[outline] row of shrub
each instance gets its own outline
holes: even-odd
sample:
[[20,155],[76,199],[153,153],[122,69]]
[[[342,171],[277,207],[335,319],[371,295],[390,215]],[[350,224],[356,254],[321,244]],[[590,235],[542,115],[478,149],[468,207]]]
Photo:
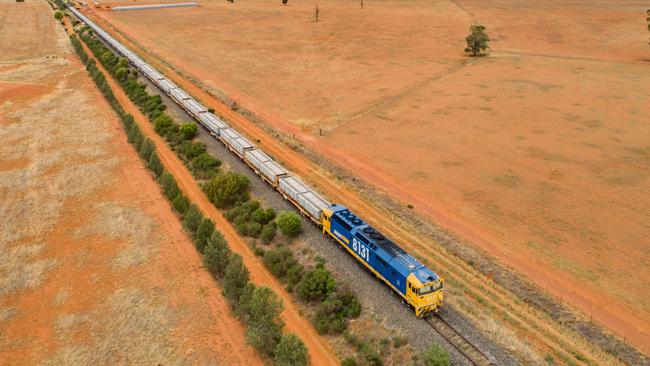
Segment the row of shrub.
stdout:
[[[318,308],[312,321],[320,333],[339,334],[347,328],[348,320],[359,316],[361,308],[357,297],[348,290],[338,289],[331,273],[320,263],[315,267],[306,269],[296,261],[290,248],[284,246],[264,252],[264,262],[274,275],[284,283],[290,293],[297,287],[297,296],[303,300],[317,304]],[[201,186],[215,206],[225,211],[225,216],[236,228],[241,235],[259,239],[268,245],[275,237],[278,228],[285,237],[292,238],[302,232],[302,219],[293,212],[283,212],[276,216],[274,208],[263,208],[258,201],[251,200],[249,193],[250,182],[246,176],[229,171],[218,173]],[[145,85],[137,81],[136,70],[129,70],[127,60],[115,56],[96,38],[87,35],[82,38],[96,55],[101,55],[102,64],[109,70],[113,70],[113,76],[118,80],[129,96],[153,122],[157,133],[166,138],[179,155],[192,163],[193,173],[199,178],[205,178],[199,173],[206,171],[195,166],[205,160],[218,161],[206,153],[206,147],[203,143],[190,141],[196,135],[196,125],[192,124],[193,130],[187,131],[187,124],[179,126],[166,114],[162,113],[164,105],[159,95],[150,95],[145,89]]]
[[146,84],[138,82],[138,71],[130,66],[128,59],[117,56],[113,53],[98,39],[94,36],[90,29],[84,28],[81,34],[81,38],[89,47],[93,53],[100,61],[104,67],[120,85],[128,96],[150,120],[154,125],[155,131],[169,142],[173,149],[178,152],[185,163],[198,179],[209,179],[216,176],[219,171],[220,161],[207,153],[205,144],[192,141],[197,134],[198,128],[195,123],[176,124],[171,116],[165,113],[166,107],[160,95],[151,95],[146,90]]
[[249,282],[249,273],[240,256],[231,252],[224,237],[216,228],[211,220],[203,216],[198,207],[190,202],[181,192],[173,176],[164,169],[152,141],[145,137],[131,115],[125,113],[123,109],[117,102],[102,72],[97,69],[94,59],[88,57],[76,36],[71,35],[71,42],[98,87],[118,114],[127,133],[127,139],[134,147],[148,168],[152,171],[160,185],[165,196],[171,203],[173,208],[182,220],[183,226],[192,238],[197,249],[203,256],[204,265],[214,277],[222,282],[224,294],[237,314],[246,324],[246,337],[248,342],[264,355],[272,357],[277,365],[308,365],[308,352],[302,340],[293,333],[283,334],[284,324],[280,316],[283,307],[282,300],[269,288],[256,286]]

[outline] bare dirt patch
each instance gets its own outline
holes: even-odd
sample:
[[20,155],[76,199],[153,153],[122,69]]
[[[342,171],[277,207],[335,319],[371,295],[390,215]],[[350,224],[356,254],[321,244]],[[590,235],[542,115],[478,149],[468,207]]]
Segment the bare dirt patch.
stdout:
[[127,142],[118,120],[74,55],[62,27],[55,23],[49,6],[43,1],[20,3],[0,2],[0,63],[0,95],[5,96],[0,104],[0,141],[0,263],[0,364],[215,364],[261,364],[253,349],[245,345],[242,326],[232,316],[220,290],[201,265],[200,259],[156,183]]
[[[133,13],[96,13],[218,95],[231,98],[274,126],[402,201],[485,249],[547,289],[643,348],[650,344],[650,312],[646,294],[650,291],[647,238],[649,173],[647,149],[650,133],[642,117],[648,115],[647,66],[640,61],[647,51],[642,9],[634,3],[608,2],[568,3],[528,2],[514,6],[511,1],[414,3],[389,1],[359,9],[345,2],[321,2],[322,22],[312,23],[310,5],[294,4],[289,8],[261,2],[241,4],[204,3],[200,8],[174,11],[175,25],[186,32],[169,32],[166,10],[148,12],[145,20]],[[466,29],[474,19],[486,24],[493,39],[491,57],[468,61],[459,52]],[[198,19],[221,19],[198,27]]]

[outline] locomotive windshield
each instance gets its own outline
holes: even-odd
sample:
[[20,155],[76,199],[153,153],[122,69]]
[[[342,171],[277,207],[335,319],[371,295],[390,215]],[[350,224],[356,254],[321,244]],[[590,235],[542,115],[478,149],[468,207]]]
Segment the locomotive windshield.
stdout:
[[424,295],[440,290],[442,287],[442,283],[439,279],[430,285],[425,287],[421,288],[417,291],[419,295]]

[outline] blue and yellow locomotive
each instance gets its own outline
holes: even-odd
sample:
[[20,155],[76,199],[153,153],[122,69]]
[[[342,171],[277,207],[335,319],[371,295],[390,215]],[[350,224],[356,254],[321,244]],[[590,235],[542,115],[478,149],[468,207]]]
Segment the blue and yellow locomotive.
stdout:
[[416,316],[423,317],[437,310],[443,304],[443,282],[441,278],[371,226],[357,217],[342,205],[334,205],[322,210],[321,215],[323,232],[329,235],[346,249],[359,261],[381,280],[382,280],[404,299],[408,304],[414,308]]

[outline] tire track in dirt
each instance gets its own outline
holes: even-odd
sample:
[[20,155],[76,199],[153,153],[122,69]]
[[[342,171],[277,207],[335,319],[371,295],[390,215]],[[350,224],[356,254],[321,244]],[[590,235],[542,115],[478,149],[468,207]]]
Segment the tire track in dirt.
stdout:
[[[227,240],[232,250],[242,256],[244,262],[251,274],[251,280],[255,283],[273,288],[282,299],[285,306],[283,314],[287,329],[299,335],[303,340],[308,349],[313,364],[338,364],[338,360],[331,347],[316,331],[310,322],[300,316],[298,308],[284,288],[267,270],[249,247],[225,218],[207,198],[183,163],[169,147],[164,139],[157,134],[148,120],[130,100],[119,86],[111,77],[107,77],[107,81],[119,102],[127,112],[133,115],[136,122],[146,136],[154,142],[157,151],[164,166],[176,179],[181,190],[194,203],[199,207],[206,217],[211,218]],[[98,61],[97,64],[98,68],[107,75],[110,75]],[[91,51],[82,43],[89,56],[94,58]],[[180,248],[180,254],[195,248]]]

